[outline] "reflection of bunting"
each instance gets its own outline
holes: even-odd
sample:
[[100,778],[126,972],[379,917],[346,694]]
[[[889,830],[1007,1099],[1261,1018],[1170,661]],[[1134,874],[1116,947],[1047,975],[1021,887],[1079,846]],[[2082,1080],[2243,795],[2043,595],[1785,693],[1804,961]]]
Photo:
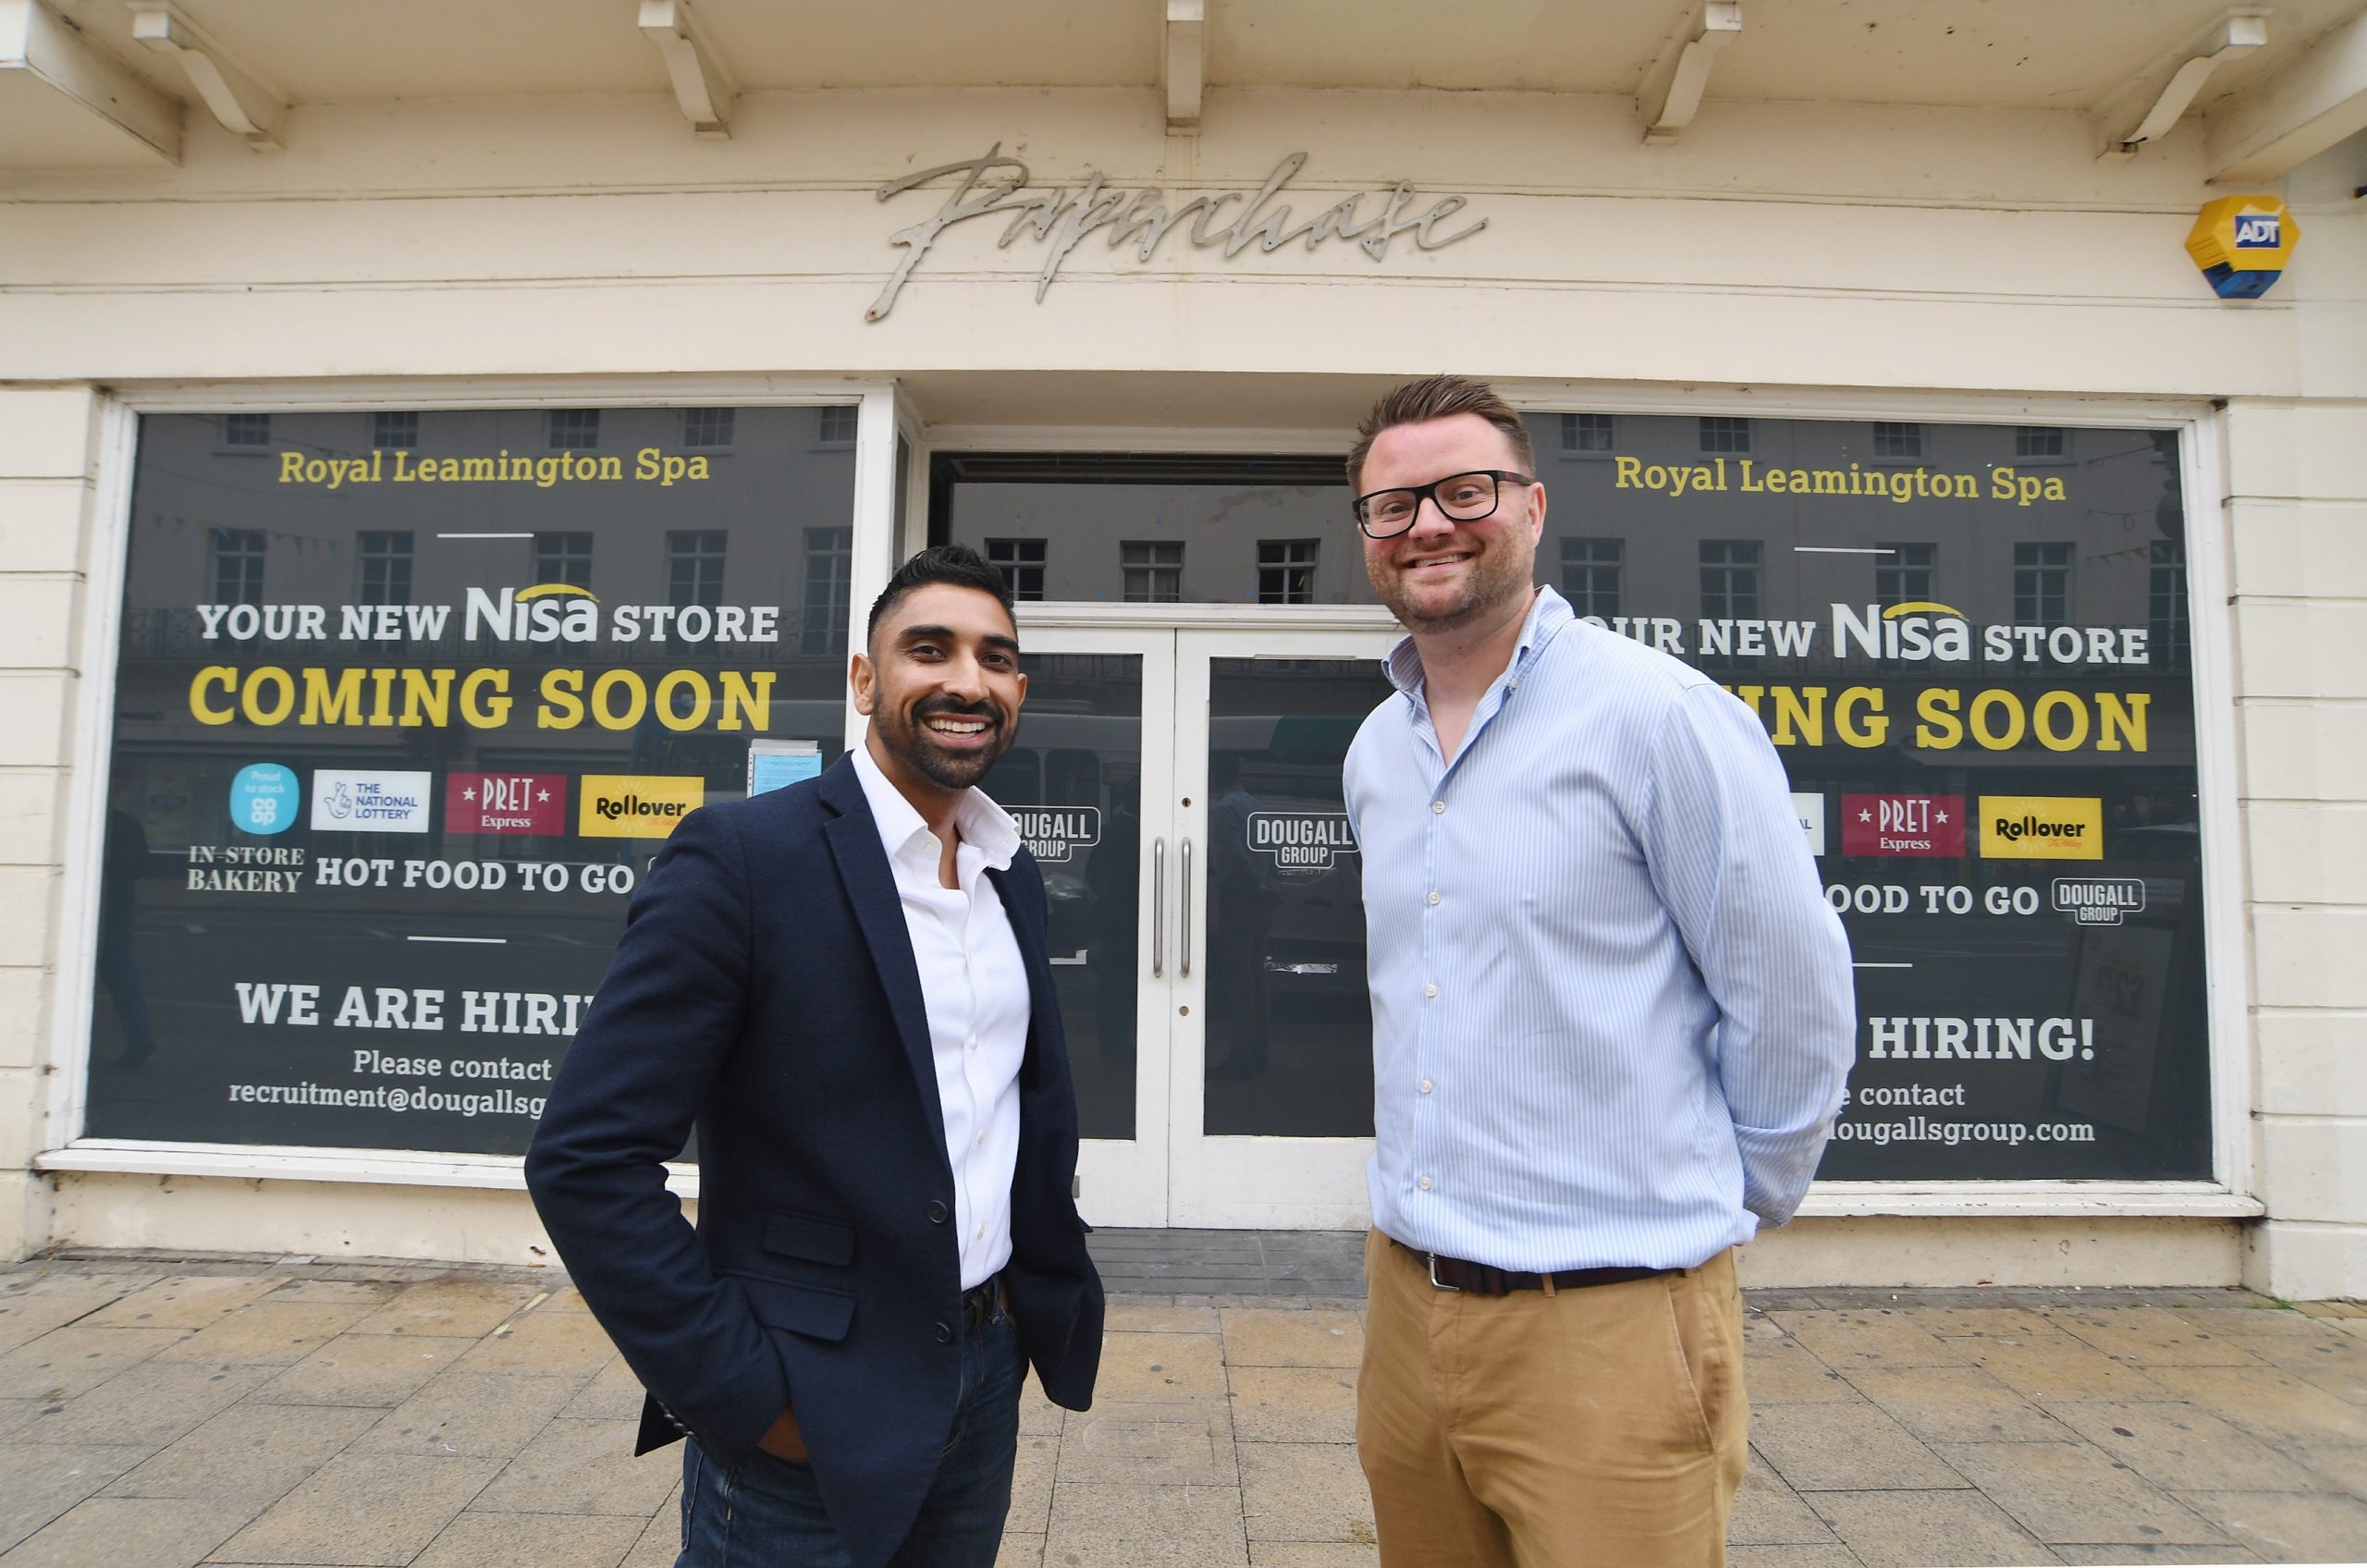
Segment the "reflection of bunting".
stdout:
[[[210,545],[218,548],[227,543],[225,536],[232,533],[263,533],[269,544],[285,545],[299,554],[315,553],[342,554],[343,540],[273,530],[232,529],[214,524],[201,524]],[[169,534],[179,534],[186,521],[178,516],[168,519],[159,514],[151,514],[149,521],[152,526],[166,529]]]

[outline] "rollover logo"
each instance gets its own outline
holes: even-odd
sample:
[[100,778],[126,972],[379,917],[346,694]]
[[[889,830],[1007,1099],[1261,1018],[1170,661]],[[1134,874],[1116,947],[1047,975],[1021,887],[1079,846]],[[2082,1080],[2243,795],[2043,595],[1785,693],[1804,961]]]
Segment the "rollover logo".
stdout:
[[662,839],[668,837],[681,818],[704,803],[705,779],[698,777],[583,775],[577,834],[585,838]]
[[2095,798],[2002,796],[1983,796],[1979,799],[1980,852],[1982,859],[2050,860],[2099,860],[2103,859],[2101,800]]

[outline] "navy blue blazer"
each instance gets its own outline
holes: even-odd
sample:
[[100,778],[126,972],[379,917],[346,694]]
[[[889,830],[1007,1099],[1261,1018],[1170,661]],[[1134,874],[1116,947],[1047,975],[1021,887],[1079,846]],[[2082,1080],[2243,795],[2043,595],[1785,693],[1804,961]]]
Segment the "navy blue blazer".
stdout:
[[[955,1202],[923,994],[890,866],[852,763],[843,758],[817,779],[693,813],[678,826],[634,900],[613,962],[563,1060],[526,1160],[526,1179],[544,1224],[586,1303],[650,1393],[637,1453],[691,1433],[723,1464],[744,1462],[781,1410],[794,1406],[827,1508],[859,1566],[884,1562],[908,1533],[950,1434],[960,1380],[961,1290]],[[1024,848],[1007,872],[989,874],[1004,902],[1033,991],[1012,1205],[1012,1259],[1003,1279],[1020,1339],[1049,1398],[1073,1410],[1087,1408],[1099,1357],[1104,1302],[1072,1194],[1079,1135],[1073,1086],[1047,951],[1041,873]],[[696,1124],[701,1187],[695,1232],[666,1189],[662,1162],[678,1156]]]

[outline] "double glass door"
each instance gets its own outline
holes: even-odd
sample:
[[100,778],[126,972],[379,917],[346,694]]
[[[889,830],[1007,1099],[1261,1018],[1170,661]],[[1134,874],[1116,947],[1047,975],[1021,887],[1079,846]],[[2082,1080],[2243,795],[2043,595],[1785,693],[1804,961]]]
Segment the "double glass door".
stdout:
[[1359,724],[1390,692],[1379,661],[1392,638],[1387,630],[1175,629],[1039,626],[1022,617],[1030,685],[1017,741],[986,787],[1014,815],[1045,873],[1052,958],[1083,1119],[1080,1208],[1097,1225],[1354,1229],[1367,1218],[1364,1170],[1372,1134],[1371,1063],[1359,855],[1344,813],[1341,763]]

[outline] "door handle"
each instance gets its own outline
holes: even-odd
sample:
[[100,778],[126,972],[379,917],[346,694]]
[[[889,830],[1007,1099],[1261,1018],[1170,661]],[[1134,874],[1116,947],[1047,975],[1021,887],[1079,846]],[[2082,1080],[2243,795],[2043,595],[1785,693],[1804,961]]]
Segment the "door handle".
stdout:
[[1192,840],[1185,837],[1181,839],[1180,893],[1181,908],[1180,933],[1180,976],[1186,979],[1190,978],[1192,961]]
[[1163,978],[1164,925],[1164,895],[1163,890],[1165,851],[1164,838],[1156,838],[1154,844],[1153,870],[1151,951],[1153,978]]

